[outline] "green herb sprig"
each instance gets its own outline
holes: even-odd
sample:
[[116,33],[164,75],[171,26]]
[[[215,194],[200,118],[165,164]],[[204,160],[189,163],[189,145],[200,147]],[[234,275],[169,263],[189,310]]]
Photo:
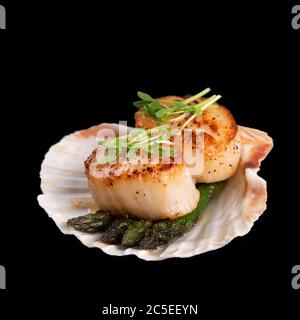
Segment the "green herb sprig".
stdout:
[[[181,131],[191,122],[198,116],[202,114],[204,110],[209,109],[207,108],[218,107],[214,103],[222,97],[219,95],[214,95],[196,104],[190,105],[200,98],[204,97],[207,93],[211,91],[210,87],[206,89],[193,96],[186,99],[182,101],[178,101],[174,102],[168,100],[154,99],[149,95],[145,93],[139,91],[137,94],[141,100],[134,102],[133,105],[138,108],[143,108],[145,114],[152,117],[160,122],[170,122],[172,123],[180,121],[187,118],[180,128]],[[167,104],[167,107],[162,104]]]
[[156,156],[160,158],[172,156],[176,154],[176,150],[174,148],[174,143],[170,139],[171,128],[167,123],[147,130],[140,128],[133,129],[126,135],[110,139],[111,140],[100,140],[98,144],[105,148],[104,149],[103,156],[98,161],[99,164],[115,163],[119,160],[123,159],[129,161],[136,155],[138,151],[144,152],[144,153]]

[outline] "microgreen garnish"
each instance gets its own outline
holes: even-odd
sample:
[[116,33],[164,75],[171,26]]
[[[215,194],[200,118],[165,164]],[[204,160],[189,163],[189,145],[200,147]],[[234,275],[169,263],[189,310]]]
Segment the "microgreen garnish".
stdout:
[[198,116],[202,114],[203,111],[209,108],[216,107],[215,102],[222,97],[219,95],[214,95],[208,98],[202,100],[202,101],[192,105],[191,104],[203,97],[209,92],[210,92],[210,88],[206,88],[206,89],[193,96],[181,101],[174,102],[167,100],[155,99],[146,93],[140,92],[136,93],[141,100],[137,101],[132,104],[138,108],[143,108],[145,114],[154,118],[160,122],[170,122],[172,123],[180,121],[186,118],[188,118],[183,124],[180,128],[182,130],[192,121]]
[[140,128],[133,129],[126,135],[110,139],[111,140],[100,140],[99,143],[104,149],[102,158],[97,160],[99,164],[104,164],[116,162],[120,160],[130,161],[139,151],[149,155],[153,155],[160,158],[164,157],[168,157],[177,153],[173,146],[175,144],[170,139],[170,134],[171,128],[167,123],[147,130]]

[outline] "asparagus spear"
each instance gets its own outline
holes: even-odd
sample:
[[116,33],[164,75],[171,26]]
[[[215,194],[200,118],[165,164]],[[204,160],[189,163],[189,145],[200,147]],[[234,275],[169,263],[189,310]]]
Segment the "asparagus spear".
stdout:
[[129,218],[125,218],[121,217],[120,218],[116,218],[112,223],[105,231],[102,237],[101,241],[105,243],[112,244],[117,244],[121,243],[123,236],[125,233],[127,229],[132,222],[133,221]]
[[75,230],[90,233],[95,233],[103,230],[108,227],[112,220],[112,216],[107,213],[101,212],[103,211],[98,210],[96,213],[78,217],[71,219],[68,220],[67,225],[73,227]]
[[174,220],[167,220],[154,223],[153,227],[147,233],[140,243],[139,248],[147,250],[156,248],[159,246],[167,244],[175,240],[180,237],[186,232],[190,230],[195,223],[196,223],[203,212],[210,198],[218,193],[223,187],[225,183],[220,181],[219,183],[207,184],[201,184],[197,187],[200,192],[200,199],[196,208],[190,213],[184,216],[178,218]]
[[135,221],[131,224],[130,224],[123,237],[122,241],[122,245],[129,247],[131,247],[135,245],[143,238],[146,233],[151,227],[153,223],[152,221],[146,221],[140,220],[142,221]]
[[77,230],[85,232],[93,233],[105,230],[102,240],[103,242],[112,244],[115,243],[121,243],[125,246],[134,246],[139,244],[139,248],[148,250],[157,248],[159,246],[167,244],[182,236],[185,232],[189,231],[198,220],[211,197],[215,196],[224,186],[226,182],[220,182],[218,183],[197,185],[201,195],[197,207],[190,213],[174,220],[166,220],[153,223],[152,221],[134,220],[122,217],[118,218],[114,218],[109,214],[98,211],[94,214],[91,214],[69,220],[67,224]]

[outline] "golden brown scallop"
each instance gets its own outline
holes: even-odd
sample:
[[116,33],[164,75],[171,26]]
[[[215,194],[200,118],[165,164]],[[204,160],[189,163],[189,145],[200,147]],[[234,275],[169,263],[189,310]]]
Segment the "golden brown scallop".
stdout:
[[110,164],[98,164],[95,150],[85,162],[86,172],[92,196],[100,209],[117,215],[132,216],[139,218],[155,220],[168,218],[173,219],[191,212],[197,205],[200,195],[194,184],[193,179],[185,165],[172,162],[167,165],[161,162],[157,164],[147,163],[140,163],[139,161]]
[[[196,182],[210,183],[225,180],[232,176],[236,171],[240,160],[241,152],[241,145],[238,131],[238,127],[233,116],[229,110],[219,104],[215,103],[214,106],[218,106],[218,108],[209,108],[204,111],[203,114],[195,118],[192,122],[188,124],[186,128],[194,130],[199,128],[204,130],[204,151],[202,151],[203,159],[203,165],[196,170],[186,162],[186,157],[184,160],[192,175]],[[136,127],[148,129],[156,126],[162,123],[149,116],[145,115],[142,109],[135,113]],[[182,98],[174,96],[168,96],[159,99],[166,101],[182,101]],[[192,138],[193,156],[200,146]],[[187,119],[183,119],[178,122],[170,123],[173,127],[180,127]],[[165,106],[168,107],[167,103]]]

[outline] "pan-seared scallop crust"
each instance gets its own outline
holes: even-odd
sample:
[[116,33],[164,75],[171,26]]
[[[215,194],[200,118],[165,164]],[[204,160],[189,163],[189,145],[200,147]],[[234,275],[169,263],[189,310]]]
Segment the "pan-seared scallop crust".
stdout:
[[[219,107],[206,109],[202,114],[189,123],[186,128],[191,129],[195,129],[200,128],[204,130],[204,165],[199,167],[199,170],[190,170],[196,182],[210,183],[225,180],[232,176],[236,171],[240,160],[241,152],[241,145],[238,131],[238,127],[233,116],[229,110],[223,106],[216,103],[215,104]],[[140,109],[135,115],[136,127],[148,129],[158,125],[160,123],[151,117],[146,115]],[[184,99],[174,96],[160,98],[165,101],[180,101]],[[186,119],[184,119],[172,125],[180,128]],[[193,138],[193,155],[195,155],[195,151],[198,147]]]
[[96,149],[85,162],[86,172],[92,196],[100,209],[118,215],[131,216],[144,219],[156,220],[168,218],[173,219],[191,212],[197,205],[200,195],[194,184],[193,179],[185,165],[173,163],[167,164],[162,163],[156,164],[147,163],[145,164],[137,163],[133,164],[129,162],[117,164],[97,164]]

